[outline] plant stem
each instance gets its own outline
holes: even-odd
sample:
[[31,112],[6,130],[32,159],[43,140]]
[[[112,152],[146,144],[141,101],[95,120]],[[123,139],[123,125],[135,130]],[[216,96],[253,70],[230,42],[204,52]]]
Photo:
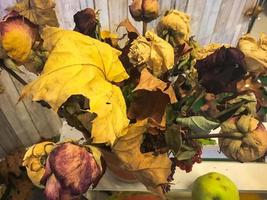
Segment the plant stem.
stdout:
[[0,59],[0,67],[1,67],[5,70],[12,76],[17,80],[23,85],[25,85],[28,83],[24,80],[16,73],[11,69],[5,66],[5,65],[2,59]]
[[147,23],[145,22],[143,22],[143,35],[144,37],[147,30]]
[[192,135],[186,136],[186,139],[201,139],[216,138],[228,138],[235,139],[239,139],[243,138],[239,136],[235,136],[226,134],[214,133],[216,134],[201,135]]

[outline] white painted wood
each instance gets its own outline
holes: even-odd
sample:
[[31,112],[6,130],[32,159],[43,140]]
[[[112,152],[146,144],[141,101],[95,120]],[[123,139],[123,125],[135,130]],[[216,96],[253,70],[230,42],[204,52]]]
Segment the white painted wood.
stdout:
[[108,5],[108,0],[95,0],[95,5],[96,9],[100,10],[100,22],[103,30],[110,30],[111,25],[110,25],[109,21],[110,15],[114,14],[116,12],[120,12],[119,10],[115,10],[113,11],[109,10]]

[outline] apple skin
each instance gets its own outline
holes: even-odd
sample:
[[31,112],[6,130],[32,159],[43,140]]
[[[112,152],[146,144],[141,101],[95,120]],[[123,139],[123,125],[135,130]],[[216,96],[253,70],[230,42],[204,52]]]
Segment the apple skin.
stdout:
[[236,186],[229,178],[222,174],[215,172],[211,172],[197,178],[193,184],[192,193],[192,200],[239,200],[239,194],[238,190]]

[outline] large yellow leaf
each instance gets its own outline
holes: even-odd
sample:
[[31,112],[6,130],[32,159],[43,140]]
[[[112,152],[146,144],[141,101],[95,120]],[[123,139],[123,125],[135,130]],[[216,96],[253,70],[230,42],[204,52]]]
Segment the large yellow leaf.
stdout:
[[147,120],[143,120],[131,125],[130,125],[128,129],[128,133],[124,136],[118,139],[118,140],[113,147],[113,151],[123,163],[123,167],[134,174],[138,180],[144,184],[147,188],[155,190],[161,185],[168,184],[168,177],[171,173],[171,162],[166,153],[155,156],[152,152],[148,153],[141,153],[140,146],[143,140],[143,135],[146,131],[147,127]]
[[44,29],[42,36],[44,40],[44,46],[50,53],[41,75],[38,79],[28,84],[22,91],[22,97],[32,95],[33,101],[37,101],[44,100],[51,106],[53,110],[57,111],[62,104],[72,95],[82,95],[89,99],[89,107],[88,112],[95,112],[97,116],[92,123],[92,128],[91,135],[94,143],[103,143],[112,144],[116,138],[124,134],[124,130],[128,125],[128,120],[126,114],[126,105],[122,94],[120,88],[110,82],[119,82],[129,77],[118,58],[120,52],[114,49],[107,44],[94,39],[74,31],[68,31],[57,28],[48,27]]

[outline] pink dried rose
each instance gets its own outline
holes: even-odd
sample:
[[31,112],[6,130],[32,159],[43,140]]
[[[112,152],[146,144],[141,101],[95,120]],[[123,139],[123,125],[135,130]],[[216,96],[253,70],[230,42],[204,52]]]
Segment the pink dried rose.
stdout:
[[0,22],[0,42],[3,49],[8,56],[14,60],[18,62],[24,62],[29,58],[31,51],[32,47],[36,40],[38,35],[38,29],[36,25],[31,22],[27,19],[17,13],[18,12],[13,11],[6,15]]
[[78,196],[84,193],[88,190],[90,186],[95,187],[103,174],[102,166],[98,164],[92,153],[91,153],[84,147],[68,142],[58,145],[50,154],[46,162],[46,168],[45,173],[41,181],[45,186],[45,195],[48,200],[60,200],[66,197],[73,197]]

